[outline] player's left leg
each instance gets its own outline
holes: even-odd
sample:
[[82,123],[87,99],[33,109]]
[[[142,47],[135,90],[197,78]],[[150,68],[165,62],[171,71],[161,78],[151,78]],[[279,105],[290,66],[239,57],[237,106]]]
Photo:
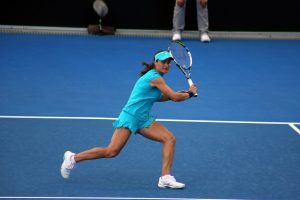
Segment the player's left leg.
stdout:
[[158,186],[162,188],[168,187],[173,188],[184,188],[185,184],[177,182],[174,177],[170,175],[171,171],[172,164],[174,156],[174,151],[176,142],[176,138],[175,137],[168,129],[158,122],[154,121],[149,127],[139,130],[139,134],[140,134],[145,137],[152,140],[157,141],[163,144],[163,148],[162,152],[163,156],[162,161],[162,175],[159,179],[159,181]]

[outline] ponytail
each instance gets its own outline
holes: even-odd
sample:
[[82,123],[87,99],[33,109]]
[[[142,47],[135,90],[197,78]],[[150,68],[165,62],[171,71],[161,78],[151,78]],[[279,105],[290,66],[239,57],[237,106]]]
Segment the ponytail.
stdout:
[[141,62],[143,63],[141,64],[145,66],[143,70],[140,72],[140,76],[142,76],[152,69],[154,69],[155,65],[155,62],[152,62],[149,64],[145,62]]
[[163,51],[164,50],[159,50],[161,51],[157,51],[154,56],[154,61],[149,64],[145,62],[142,62],[142,66],[143,65],[146,67],[140,72],[140,76],[142,76],[152,69],[154,69],[155,65],[155,55]]

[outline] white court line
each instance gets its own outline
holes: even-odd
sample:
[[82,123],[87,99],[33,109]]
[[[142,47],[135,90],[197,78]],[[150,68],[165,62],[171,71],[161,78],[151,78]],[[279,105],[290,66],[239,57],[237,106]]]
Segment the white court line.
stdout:
[[[219,123],[238,124],[268,124],[273,125],[288,125],[292,124],[296,125],[300,125],[300,122],[273,122],[253,121],[233,121],[213,120],[197,120],[177,119],[157,119],[157,121],[174,122],[182,122],[201,123]],[[118,118],[100,117],[79,117],[59,116],[10,116],[0,115],[0,118],[4,118],[10,119],[8,118],[17,119],[62,119],[81,120],[115,120]]]
[[63,119],[80,120],[116,120],[117,118],[98,117],[76,117],[60,116],[0,116],[0,118],[15,119]]
[[190,198],[150,198],[126,197],[14,197],[6,196],[8,197],[3,196],[2,198],[0,195],[0,199],[74,199],[81,200],[79,199],[86,200],[125,200],[243,200],[241,199],[208,199]]
[[[255,124],[274,125],[288,125],[295,131],[299,134],[300,134],[300,130],[294,125],[300,125],[300,122],[273,122],[253,121],[232,121],[212,120],[196,120],[176,119],[157,119],[157,121],[172,122],[180,122],[199,123],[215,123],[234,124]],[[58,116],[5,116],[1,116],[0,114],[0,118],[7,119],[61,119],[80,120],[115,120],[118,118],[98,117],[78,117]]]
[[290,127],[299,134],[300,134],[300,130],[293,124],[289,124]]

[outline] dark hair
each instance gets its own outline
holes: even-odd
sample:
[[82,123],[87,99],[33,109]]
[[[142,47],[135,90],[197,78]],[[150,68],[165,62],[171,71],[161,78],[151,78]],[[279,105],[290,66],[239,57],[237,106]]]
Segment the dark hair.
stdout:
[[154,69],[155,65],[155,61],[154,61],[149,64],[145,62],[141,62],[143,63],[141,64],[145,66],[143,70],[140,72],[140,76],[142,76],[152,69]]
[[148,64],[149,63],[143,62],[142,61],[142,65],[145,66],[143,70],[140,72],[140,76],[142,76],[152,69],[154,69],[155,65],[155,55],[163,51],[164,50],[159,50],[161,51],[157,51],[154,55],[154,59],[153,57],[154,61]]

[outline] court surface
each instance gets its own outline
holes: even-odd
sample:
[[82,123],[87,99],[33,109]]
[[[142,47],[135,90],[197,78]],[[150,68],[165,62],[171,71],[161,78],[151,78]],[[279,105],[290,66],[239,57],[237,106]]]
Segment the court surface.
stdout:
[[[82,162],[72,172],[70,179],[64,180],[60,175],[60,167],[64,151],[69,150],[79,152],[97,146],[104,146],[109,142],[113,129],[112,124],[126,102],[140,70],[142,61],[151,62],[155,51],[168,48],[169,38],[97,36],[76,36],[0,33],[0,158],[0,199],[181,199],[299,199],[300,193],[300,88],[300,40],[213,39],[211,43],[204,44],[194,39],[183,40],[193,54],[193,66],[192,77],[199,90],[199,96],[184,102],[172,102],[156,103],[152,112],[177,138],[176,152],[173,167],[173,173],[179,181],[186,183],[185,190],[158,189],[157,184],[161,168],[161,145],[134,134],[120,155],[116,158]],[[187,89],[188,85],[183,75],[174,65],[164,79],[175,90]]]

